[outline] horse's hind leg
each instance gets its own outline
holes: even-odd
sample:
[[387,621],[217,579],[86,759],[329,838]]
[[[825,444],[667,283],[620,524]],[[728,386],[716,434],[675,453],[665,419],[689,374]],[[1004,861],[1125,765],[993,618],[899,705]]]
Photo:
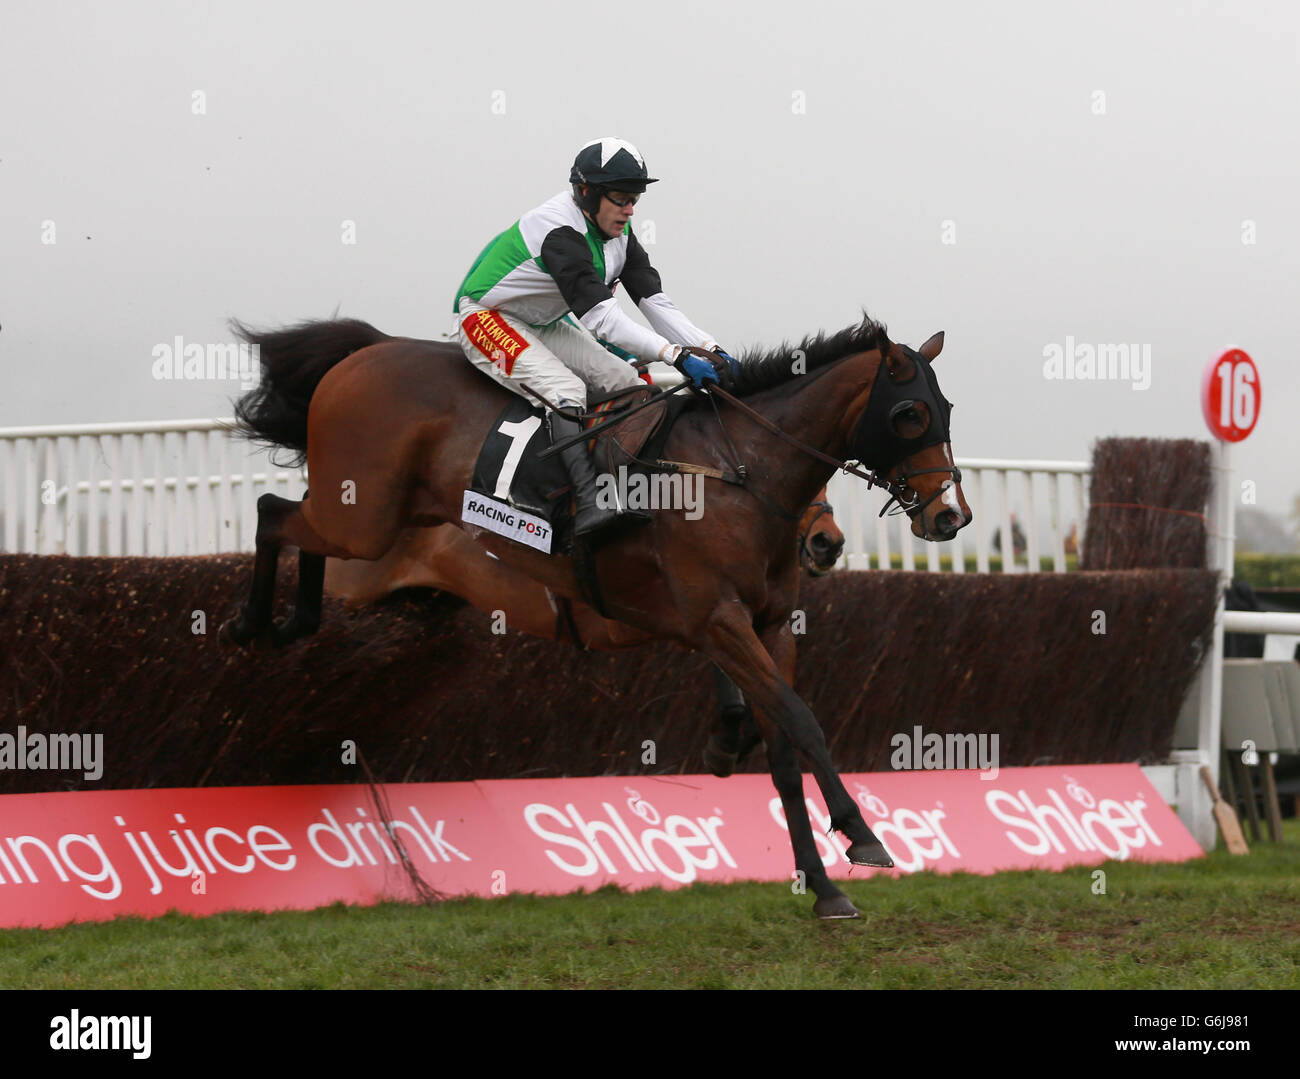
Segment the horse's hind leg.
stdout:
[[299,576],[296,602],[286,619],[275,626],[274,639],[277,644],[284,645],[304,636],[314,635],[320,624],[326,556],[299,550]]
[[325,543],[305,519],[301,511],[306,500],[297,503],[269,493],[259,497],[254,573],[249,598],[238,617],[222,627],[222,634],[237,644],[246,644],[270,628],[279,554],[284,545],[297,545],[300,549],[297,601],[288,618],[274,628],[273,639],[281,646],[317,630],[320,620],[326,554],[346,556],[347,552]]
[[738,764],[762,740],[752,713],[741,691],[715,663],[713,669],[715,693],[719,709],[719,718],[703,753],[704,763],[711,773],[721,778],[730,776]]
[[280,526],[285,515],[298,505],[268,492],[258,499],[258,523],[256,535],[256,549],[253,577],[249,597],[238,616],[224,624],[221,629],[221,635],[239,645],[246,645],[270,626],[279,555],[283,544],[280,535]]

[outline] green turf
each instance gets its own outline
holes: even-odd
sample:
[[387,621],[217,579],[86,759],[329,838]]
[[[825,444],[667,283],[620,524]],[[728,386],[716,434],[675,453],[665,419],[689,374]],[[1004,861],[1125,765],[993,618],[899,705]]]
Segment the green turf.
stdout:
[[1247,858],[1221,852],[1185,865],[1105,864],[1105,894],[1094,894],[1094,870],[914,877],[852,881],[845,887],[864,915],[853,922],[820,923],[813,918],[810,895],[795,896],[786,884],[700,885],[678,891],[600,892],[562,897],[510,896],[493,900],[454,901],[427,908],[394,904],[362,908],[339,905],[311,912],[237,913],[198,919],[180,915],[0,933],[0,986],[7,988],[866,988],[1273,988],[1300,986],[1300,824],[1291,821],[1284,844],[1258,843]]

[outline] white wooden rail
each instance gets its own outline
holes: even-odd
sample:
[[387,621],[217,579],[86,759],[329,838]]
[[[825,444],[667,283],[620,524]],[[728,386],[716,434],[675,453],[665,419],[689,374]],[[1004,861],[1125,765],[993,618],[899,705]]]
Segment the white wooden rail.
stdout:
[[3,495],[0,551],[92,555],[192,555],[252,549],[256,526],[256,497],[267,491],[298,499],[307,485],[299,469],[273,467],[266,455],[229,435],[230,420],[192,420],[0,429],[0,491]]
[[[274,467],[265,454],[230,436],[231,419],[0,428],[0,489],[3,493],[0,551],[86,555],[192,555],[253,549],[257,496],[267,491],[298,499],[307,485],[300,469]],[[1023,532],[1026,548],[1019,558],[1002,558],[1004,573],[1038,569],[1040,556],[1050,557],[1052,570],[1066,569],[1066,541],[1071,525],[1084,529],[1088,467],[1086,462],[959,458],[965,495],[976,517],[972,525],[947,544],[924,543],[911,535],[906,516],[878,518],[885,496],[853,477],[839,473],[831,482],[830,498],[846,538],[844,569],[892,568],[891,554],[900,554],[902,568],[940,571],[942,556],[951,556],[950,570],[964,573],[966,554],[974,550],[976,570],[987,573],[998,551],[1013,552],[1013,516]]]

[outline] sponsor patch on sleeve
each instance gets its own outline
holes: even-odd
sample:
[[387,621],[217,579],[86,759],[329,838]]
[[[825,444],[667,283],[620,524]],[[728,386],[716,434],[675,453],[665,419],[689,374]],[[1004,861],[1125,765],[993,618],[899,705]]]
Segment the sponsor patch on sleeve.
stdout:
[[462,327],[470,343],[508,376],[512,374],[514,365],[519,356],[529,347],[529,343],[503,320],[495,309],[485,309],[470,314],[462,320]]

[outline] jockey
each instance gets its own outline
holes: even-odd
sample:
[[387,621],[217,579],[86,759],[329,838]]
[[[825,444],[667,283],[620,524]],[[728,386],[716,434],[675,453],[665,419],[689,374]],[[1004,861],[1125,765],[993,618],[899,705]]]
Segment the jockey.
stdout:
[[[470,362],[502,385],[523,397],[525,383],[553,408],[586,409],[588,388],[606,394],[642,384],[634,368],[602,347],[597,337],[635,356],[674,364],[698,386],[719,379],[714,366],[682,347],[707,348],[735,367],[715,340],[684,317],[663,291],[659,275],[629,225],[634,206],[651,182],[643,158],[631,144],[612,137],[588,142],[577,154],[570,173],[571,187],[528,212],[487,245],[456,293],[456,336]],[[618,520],[620,509],[602,507],[596,499],[596,474],[584,440],[561,452],[576,495],[575,535],[587,535]],[[653,329],[644,328],[621,311],[611,290],[620,280]],[[580,433],[579,424],[555,411],[548,412],[552,442]],[[585,333],[565,318],[571,312],[590,333]]]

